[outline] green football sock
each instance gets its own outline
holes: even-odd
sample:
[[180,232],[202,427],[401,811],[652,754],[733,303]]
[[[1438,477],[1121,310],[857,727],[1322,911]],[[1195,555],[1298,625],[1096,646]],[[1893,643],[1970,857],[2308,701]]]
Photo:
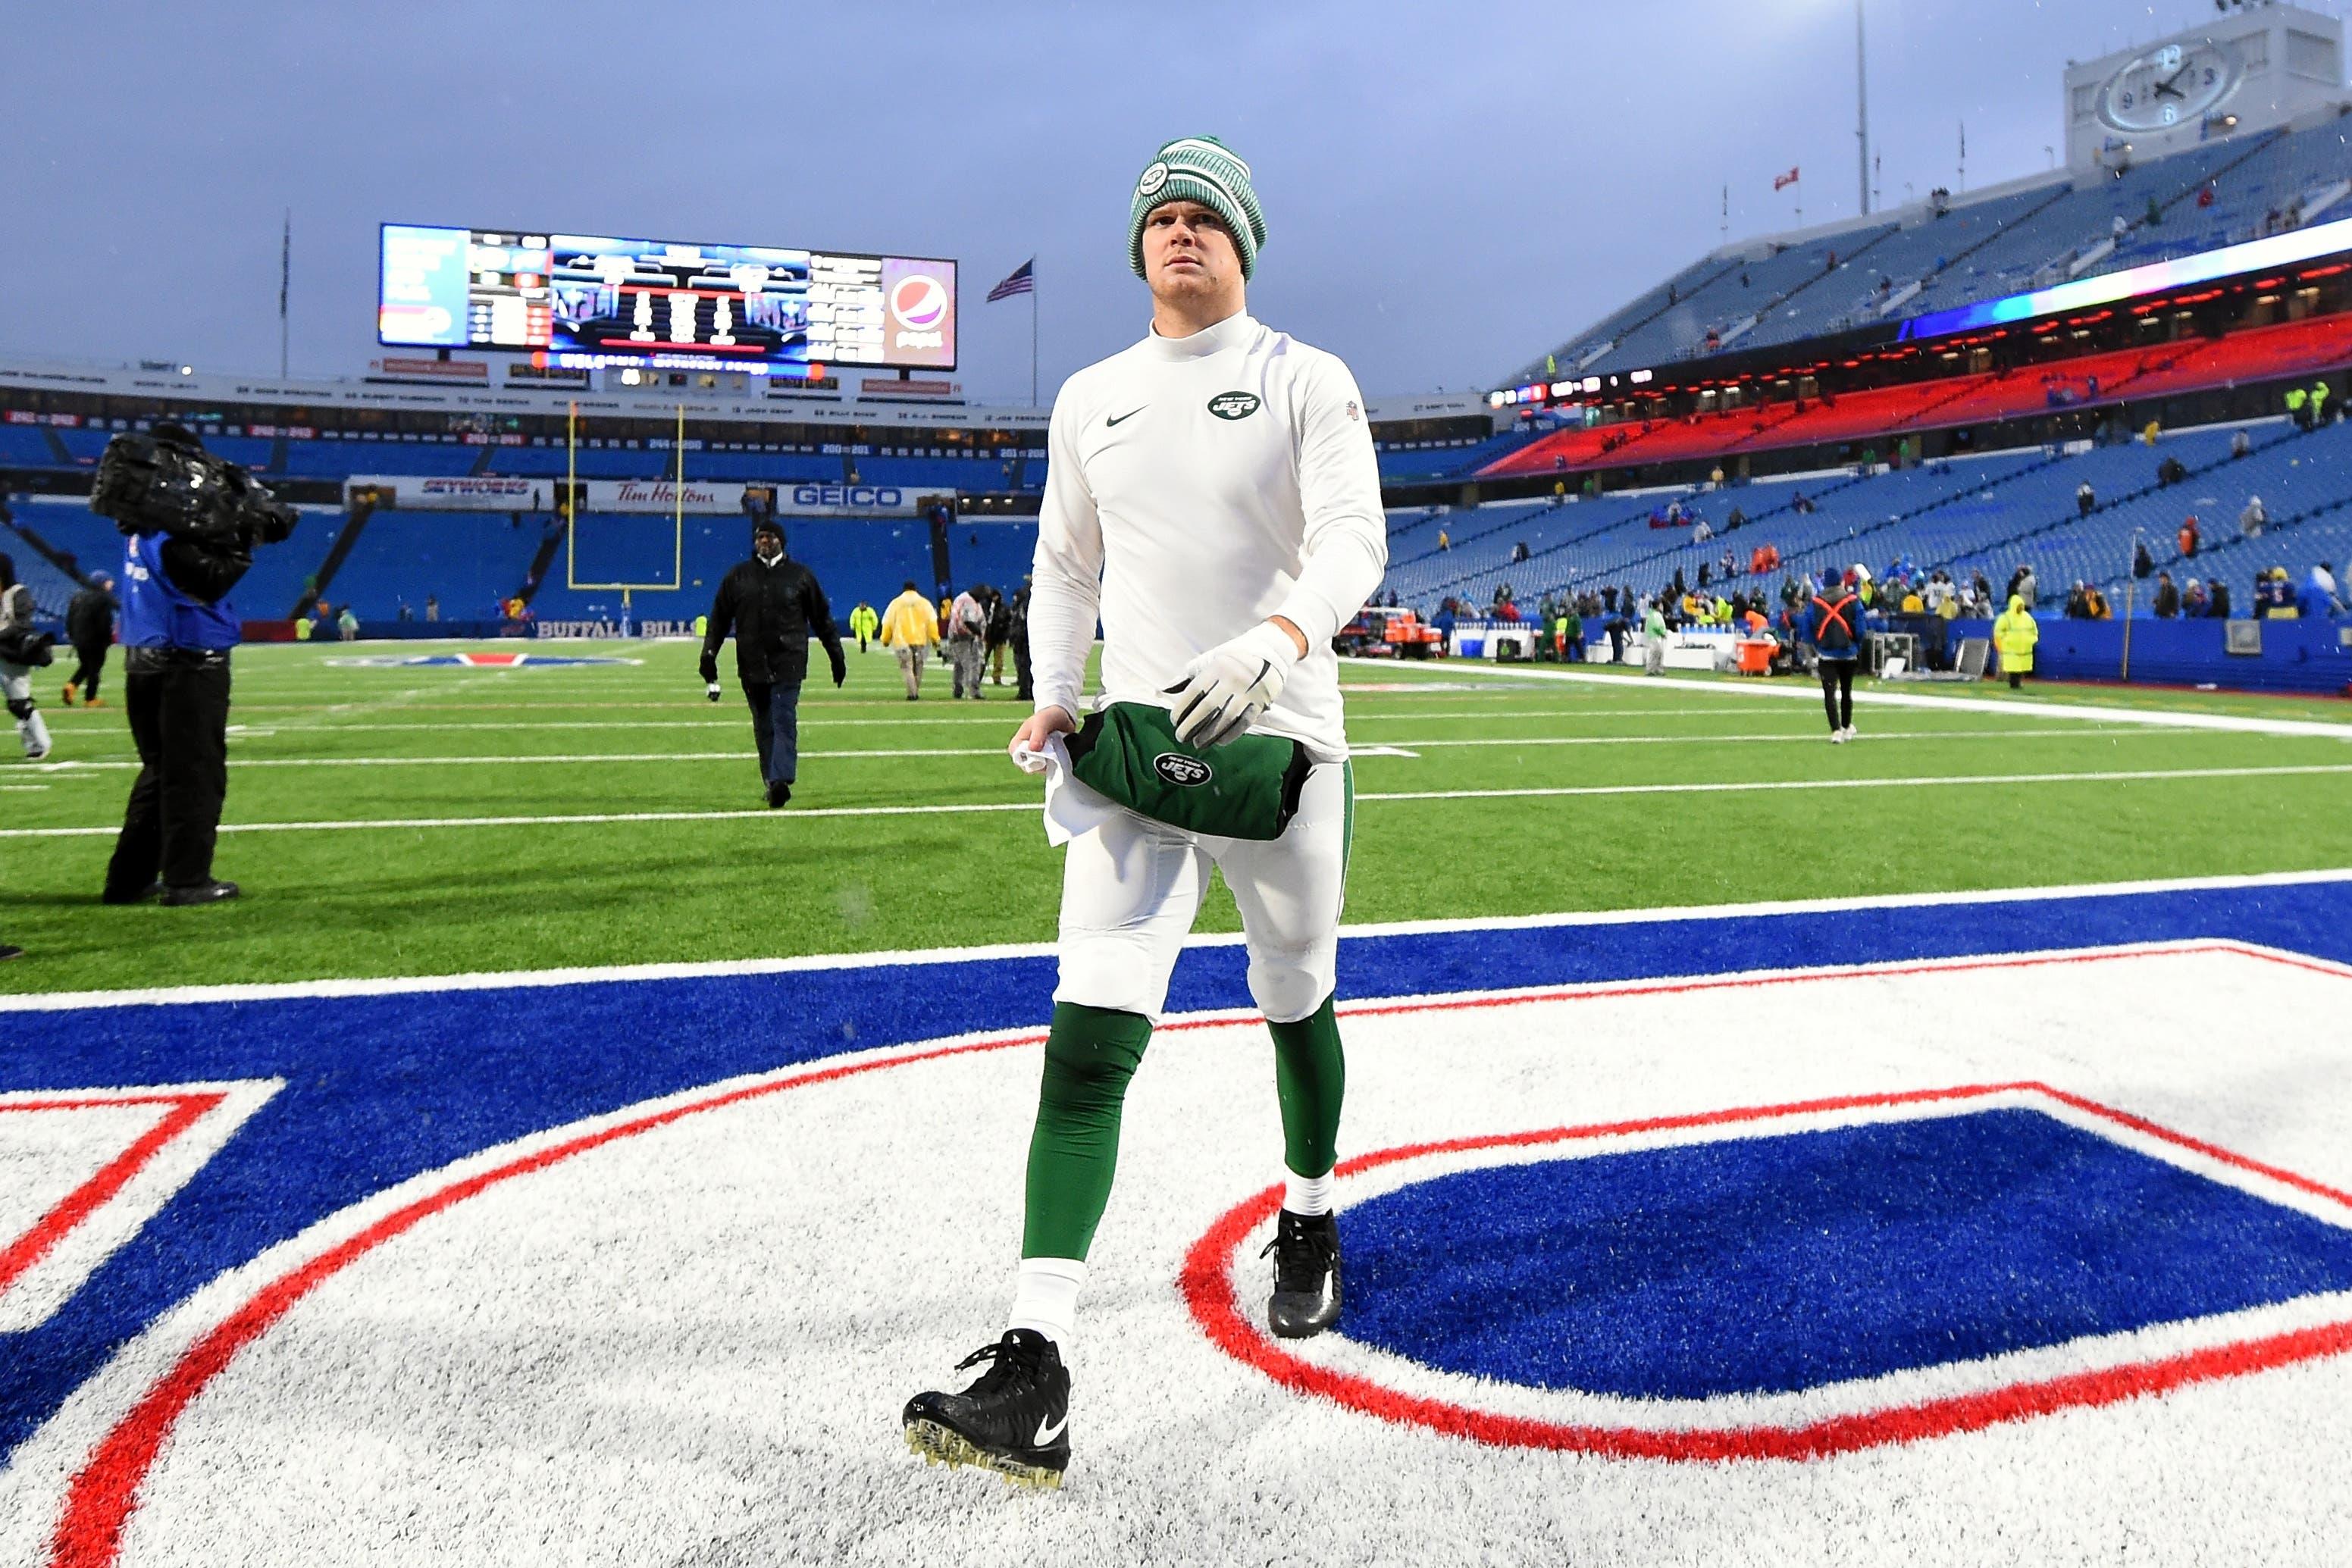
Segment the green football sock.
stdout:
[[1150,1039],[1151,1023],[1139,1014],[1057,1002],[1045,1050],[1039,1107],[1027,1163],[1024,1258],[1085,1259],[1108,1198],[1115,1173],[1124,1093]]
[[1285,1163],[1295,1175],[1314,1178],[1330,1172],[1336,1161],[1337,1136],[1345,1087],[1345,1061],[1331,997],[1311,1015],[1291,1023],[1267,1023],[1275,1044],[1276,1085],[1285,1135]]

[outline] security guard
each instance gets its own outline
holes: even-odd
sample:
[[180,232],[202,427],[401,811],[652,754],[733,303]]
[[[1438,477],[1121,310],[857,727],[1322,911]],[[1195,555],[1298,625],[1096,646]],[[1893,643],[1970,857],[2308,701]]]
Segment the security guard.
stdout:
[[786,557],[783,528],[772,517],[761,517],[753,527],[754,556],[730,570],[717,591],[705,633],[699,670],[711,701],[718,700],[717,654],[731,631],[737,644],[737,673],[751,715],[769,808],[786,805],[797,773],[797,701],[807,670],[809,636],[814,635],[824,643],[836,688],[845,680],[846,660],[825,596],[811,571]]
[[878,613],[871,603],[861,601],[853,608],[850,618],[851,632],[856,637],[861,653],[866,652],[869,642],[877,633],[879,624]]
[[236,898],[239,886],[211,875],[217,830],[226,788],[226,736],[231,689],[231,651],[240,640],[240,620],[225,596],[249,561],[211,553],[159,532],[126,535],[122,580],[121,636],[125,651],[124,701],[128,723],[143,767],[133,784],[101,895],[105,904],[132,904],[155,895],[171,907]]

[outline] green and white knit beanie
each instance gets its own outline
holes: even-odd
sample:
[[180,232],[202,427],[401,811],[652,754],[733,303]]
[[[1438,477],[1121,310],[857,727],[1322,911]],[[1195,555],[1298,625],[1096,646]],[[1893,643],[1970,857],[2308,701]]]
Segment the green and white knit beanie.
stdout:
[[1255,258],[1266,237],[1265,221],[1253,189],[1249,166],[1213,137],[1186,137],[1165,143],[1139,176],[1132,196],[1129,245],[1131,267],[1139,277],[1145,276],[1141,237],[1147,218],[1153,208],[1175,201],[1190,199],[1219,214],[1233,236],[1245,281],[1254,275]]

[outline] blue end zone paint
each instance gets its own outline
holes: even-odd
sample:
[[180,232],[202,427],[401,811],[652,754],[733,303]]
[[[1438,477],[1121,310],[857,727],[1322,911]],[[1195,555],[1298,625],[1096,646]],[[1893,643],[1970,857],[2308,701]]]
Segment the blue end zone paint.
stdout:
[[1423,1181],[1349,1209],[1349,1338],[1443,1370],[1517,1384],[1649,1399],[1787,1392],[2241,1310],[2352,1287],[2352,1233],[2177,1166],[2033,1110],[2002,1109],[1470,1170]]
[[[124,1341],[210,1279],[368,1195],[499,1143],[727,1077],[782,1068],[845,1051],[974,1030],[1042,1026],[1050,1015],[1051,959],[1025,958],[748,977],[600,983],[541,989],[118,1008],[7,1016],[0,1090],[59,1090],[217,1079],[283,1077],[288,1084],[56,1317],[30,1333],[0,1336],[0,1456],[11,1451]],[[2352,963],[2352,883],[1832,912],[1349,939],[1339,956],[1343,996],[1393,996],[2044,949],[2192,937],[2231,937]],[[1191,950],[1177,967],[1169,1007],[1186,1011],[1248,1007],[1241,948]]]

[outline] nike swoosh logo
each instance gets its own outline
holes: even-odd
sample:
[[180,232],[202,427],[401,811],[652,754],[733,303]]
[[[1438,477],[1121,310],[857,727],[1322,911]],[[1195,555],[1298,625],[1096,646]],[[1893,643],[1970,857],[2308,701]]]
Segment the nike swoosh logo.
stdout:
[[1049,1426],[1042,1419],[1033,1440],[1033,1447],[1043,1448],[1054,1442],[1066,1430],[1069,1417],[1066,1412],[1060,1422]]
[[1144,405],[1127,413],[1107,418],[1107,426],[1114,427],[1128,419],[1143,411],[1143,407],[1150,405]]

